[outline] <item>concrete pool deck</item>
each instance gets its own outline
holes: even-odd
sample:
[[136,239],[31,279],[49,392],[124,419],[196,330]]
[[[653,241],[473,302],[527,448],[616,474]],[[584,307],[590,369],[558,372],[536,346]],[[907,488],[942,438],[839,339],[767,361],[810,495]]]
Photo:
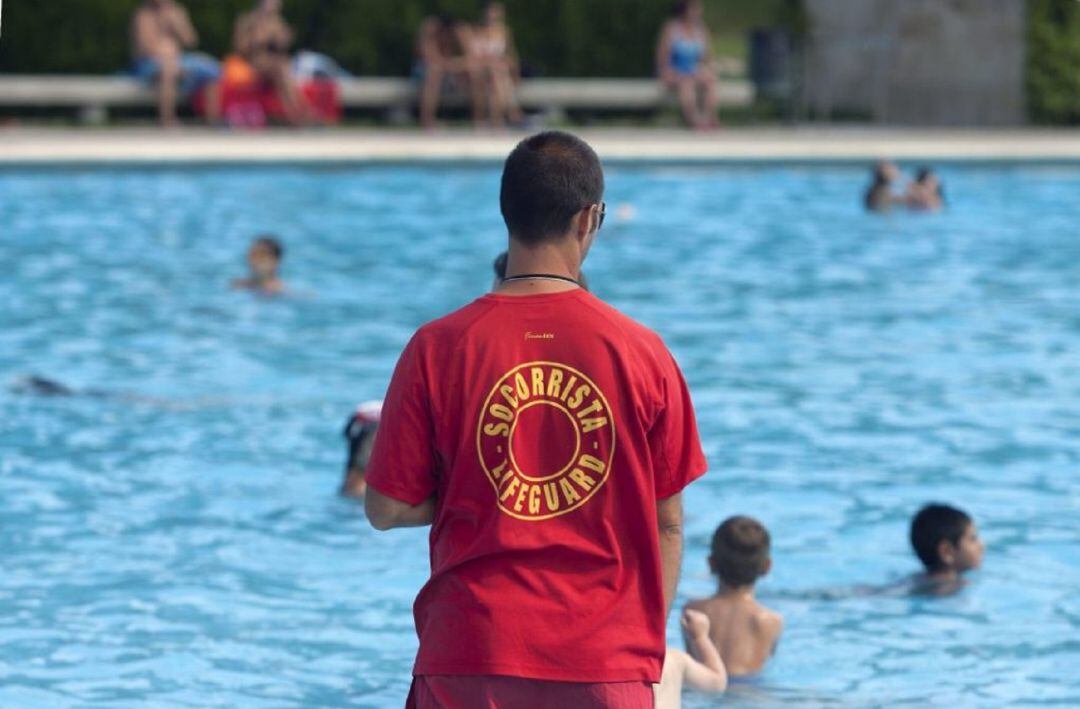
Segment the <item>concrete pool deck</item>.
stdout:
[[[283,130],[247,132],[192,128],[165,131],[150,128],[81,129],[0,128],[0,167],[132,164],[252,164],[284,162],[353,164],[416,161],[455,162],[489,162],[501,160],[525,133],[485,133],[462,129],[429,133],[412,130],[369,129]],[[886,157],[901,160],[981,162],[1011,161],[1032,162],[1080,161],[1080,130],[1048,130],[1036,129],[990,130],[898,129],[843,127],[797,127],[789,128],[732,128],[705,135],[667,129],[580,129],[575,132],[591,142],[606,161],[704,162],[797,161],[854,162]]]

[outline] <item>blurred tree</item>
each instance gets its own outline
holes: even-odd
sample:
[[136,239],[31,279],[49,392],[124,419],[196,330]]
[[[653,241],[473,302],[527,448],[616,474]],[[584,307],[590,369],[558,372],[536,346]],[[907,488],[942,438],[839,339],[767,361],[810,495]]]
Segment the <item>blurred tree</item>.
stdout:
[[1029,0],[1027,85],[1029,112],[1033,122],[1053,124],[1080,124],[1080,4],[1075,0]]

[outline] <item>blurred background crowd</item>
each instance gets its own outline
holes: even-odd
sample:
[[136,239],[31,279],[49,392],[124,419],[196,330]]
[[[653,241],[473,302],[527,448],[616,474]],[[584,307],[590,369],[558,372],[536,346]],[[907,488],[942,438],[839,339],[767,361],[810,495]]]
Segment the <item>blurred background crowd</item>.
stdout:
[[[623,85],[624,100],[584,102],[567,116],[573,122],[633,120],[706,129],[725,124],[815,120],[934,125],[1074,124],[1080,121],[1080,4],[1072,0],[658,0],[511,0],[493,4],[478,0],[159,0],[51,0],[47,3],[8,3],[0,49],[0,116],[25,120],[56,119],[58,101],[16,99],[14,79],[26,83],[43,76],[133,76],[166,92],[156,98],[160,120],[173,123],[172,105],[212,121],[244,125],[273,120],[295,124],[367,121],[435,125],[439,116],[494,126],[522,123],[531,109],[517,101],[530,79],[654,80],[664,101],[643,100]],[[341,88],[349,78],[408,80],[408,110],[377,93],[388,85],[356,84],[352,93]],[[151,104],[136,110],[121,101],[119,116],[142,119]],[[746,100],[723,100],[744,86],[753,87]],[[350,100],[367,90],[370,101]],[[604,88],[577,88],[598,95]]]

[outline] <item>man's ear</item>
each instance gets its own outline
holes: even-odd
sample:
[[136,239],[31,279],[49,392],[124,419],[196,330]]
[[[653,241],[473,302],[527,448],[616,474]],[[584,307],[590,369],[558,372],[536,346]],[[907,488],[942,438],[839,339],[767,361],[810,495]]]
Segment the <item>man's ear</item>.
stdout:
[[574,218],[574,227],[573,231],[576,237],[579,241],[583,241],[588,238],[593,230],[593,211],[591,206],[587,206],[578,212]]
[[771,570],[773,565],[771,557],[766,560],[761,576],[765,576],[769,574]]
[[714,557],[710,554],[707,560],[709,569],[711,573],[716,574],[717,572],[716,563]]

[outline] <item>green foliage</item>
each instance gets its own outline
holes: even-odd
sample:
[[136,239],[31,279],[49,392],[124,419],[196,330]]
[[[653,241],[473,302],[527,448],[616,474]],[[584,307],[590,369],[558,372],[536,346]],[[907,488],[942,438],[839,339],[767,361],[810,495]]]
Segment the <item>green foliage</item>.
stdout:
[[[648,76],[653,73],[655,40],[672,0],[506,0],[509,18],[525,66],[541,76]],[[0,71],[12,73],[111,73],[125,68],[129,58],[129,20],[139,0],[8,0],[4,5],[3,36],[0,40]],[[484,0],[285,0],[285,14],[298,33],[297,47],[325,52],[357,75],[409,75],[413,63],[415,32],[423,16],[441,9],[471,20],[478,18]],[[219,57],[229,52],[233,21],[238,14],[250,8],[253,0],[183,0],[201,36],[201,49]],[[720,36],[742,37],[751,24],[767,23],[776,17],[776,8],[793,0],[706,0],[709,18]]]
[[1028,38],[1027,89],[1030,118],[1035,122],[1050,124],[1080,124],[1080,4],[1074,0],[1028,0]]

